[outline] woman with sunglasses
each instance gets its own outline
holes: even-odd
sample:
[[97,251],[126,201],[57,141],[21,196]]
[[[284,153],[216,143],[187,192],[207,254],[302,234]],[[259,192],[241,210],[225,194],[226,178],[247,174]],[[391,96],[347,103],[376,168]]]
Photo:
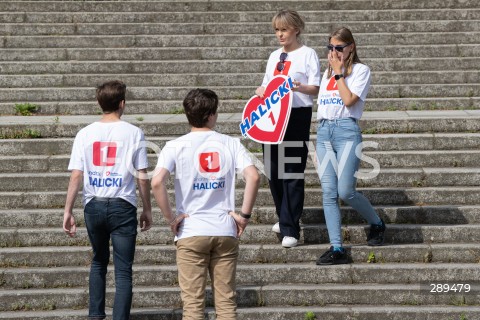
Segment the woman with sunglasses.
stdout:
[[369,246],[378,246],[383,244],[384,238],[385,224],[377,214],[367,198],[356,191],[356,181],[355,174],[359,167],[360,160],[357,155],[357,147],[362,141],[361,133],[358,122],[362,115],[371,80],[370,69],[360,62],[357,54],[355,41],[350,30],[346,28],[340,28],[332,33],[329,38],[328,50],[328,61],[329,65],[323,76],[317,101],[318,105],[317,116],[318,120],[317,141],[318,168],[323,194],[323,208],[331,246],[317,261],[318,265],[344,264],[349,262],[348,255],[342,245],[341,226],[341,216],[338,201],[338,197],[361,214],[366,221],[371,225],[367,241]]
[[272,227],[272,231],[281,234],[283,247],[289,248],[297,245],[300,234],[300,218],[303,211],[304,197],[304,174],[308,152],[307,144],[309,141],[313,99],[318,93],[320,82],[320,65],[318,57],[314,50],[302,44],[299,37],[305,26],[304,22],[297,12],[292,10],[281,10],[273,17],[272,22],[276,37],[282,47],[272,52],[267,63],[266,72],[261,86],[254,93],[263,98],[266,86],[275,75],[289,75],[294,82],[292,107],[283,142],[279,145],[262,145],[266,173],[268,177],[270,188],[279,222]]

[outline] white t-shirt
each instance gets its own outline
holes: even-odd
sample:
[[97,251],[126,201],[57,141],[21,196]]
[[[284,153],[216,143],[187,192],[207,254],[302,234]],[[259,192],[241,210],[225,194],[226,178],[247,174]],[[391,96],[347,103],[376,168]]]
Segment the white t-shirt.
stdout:
[[[290,76],[293,79],[307,85],[320,86],[320,63],[316,52],[312,49],[306,46],[303,46],[293,51],[289,52],[285,61],[284,68],[280,73],[277,69],[277,65],[280,61],[280,56],[282,52],[282,47],[271,53],[267,63],[266,72],[263,79],[262,86],[266,87],[267,85],[274,76],[281,74]],[[293,92],[292,108],[305,107],[309,107],[313,106],[313,97],[309,95],[298,92]]]
[[252,164],[249,154],[237,138],[233,138],[213,131],[195,131],[168,142],[160,153],[158,161],[157,168],[165,168],[171,173],[175,173],[175,198],[177,214],[184,213],[190,215],[184,221],[175,240],[195,236],[229,236],[236,237],[237,233],[236,224],[233,218],[229,215],[229,211],[235,211],[235,185],[236,171],[241,171]]
[[95,122],[80,130],[75,137],[68,169],[72,170],[80,170],[84,172],[83,202],[84,206],[94,197],[121,198],[136,206],[136,188],[134,175],[136,170],[148,168],[146,149],[144,145],[144,134],[140,128],[123,121],[109,123]]
[[349,107],[345,106],[342,99],[341,99],[337,85],[333,75],[330,79],[327,79],[328,68],[325,72],[320,86],[319,95],[317,101],[318,105],[317,116],[317,120],[325,119],[332,120],[342,118],[351,118],[360,119],[363,113],[366,97],[368,93],[371,81],[371,76],[369,67],[363,64],[357,63],[353,65],[352,72],[345,80],[348,87],[352,93],[359,97],[358,101],[353,105]]

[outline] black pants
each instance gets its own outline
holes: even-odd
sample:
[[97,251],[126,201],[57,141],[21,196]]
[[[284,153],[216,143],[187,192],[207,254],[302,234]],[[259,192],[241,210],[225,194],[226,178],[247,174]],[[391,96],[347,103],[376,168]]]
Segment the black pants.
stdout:
[[[266,174],[268,175],[269,185],[279,219],[281,234],[299,239],[300,235],[300,227],[299,222],[303,211],[304,199],[304,173],[306,166],[308,151],[308,146],[312,113],[312,107],[292,108],[283,143],[278,145],[262,145],[265,169]],[[290,157],[296,157],[293,159],[287,159]]]

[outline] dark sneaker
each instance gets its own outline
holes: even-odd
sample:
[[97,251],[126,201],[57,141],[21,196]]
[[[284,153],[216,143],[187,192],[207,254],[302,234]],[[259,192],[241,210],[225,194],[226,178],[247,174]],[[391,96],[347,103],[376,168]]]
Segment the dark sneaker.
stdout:
[[345,264],[349,263],[348,254],[347,252],[343,247],[341,251],[333,251],[333,246],[331,246],[325,253],[320,256],[316,262],[317,265],[328,265]]
[[371,225],[370,228],[369,234],[367,238],[367,244],[370,246],[380,246],[384,244],[384,233],[386,229],[386,227],[384,222],[381,218],[381,225]]

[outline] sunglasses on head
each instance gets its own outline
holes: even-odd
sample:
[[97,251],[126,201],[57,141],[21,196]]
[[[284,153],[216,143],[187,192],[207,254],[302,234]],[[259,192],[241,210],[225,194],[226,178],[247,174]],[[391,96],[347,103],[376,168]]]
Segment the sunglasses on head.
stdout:
[[282,72],[280,71],[284,70],[284,63],[288,55],[287,53],[283,52],[282,52],[280,56],[280,61],[277,65],[276,69],[278,70],[276,71]]
[[335,48],[335,51],[339,52],[343,52],[343,50],[346,46],[347,47],[353,43],[349,43],[347,44],[342,46],[338,46],[330,45],[332,44],[327,45],[328,50],[333,51]]

